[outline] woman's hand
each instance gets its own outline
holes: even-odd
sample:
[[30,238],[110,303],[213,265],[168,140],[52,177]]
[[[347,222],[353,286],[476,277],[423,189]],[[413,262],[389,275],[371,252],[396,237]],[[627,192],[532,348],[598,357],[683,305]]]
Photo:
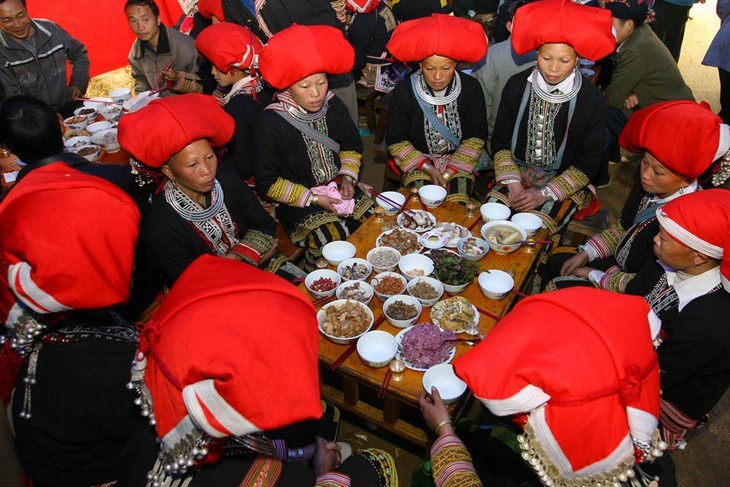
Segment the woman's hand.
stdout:
[[442,173],[438,169],[431,165],[426,170],[426,172],[429,176],[433,184],[446,188],[447,186],[447,181],[443,177]]
[[174,85],[175,84],[177,83],[180,77],[180,73],[178,71],[170,69],[164,69],[160,71],[160,73],[166,81]]
[[624,103],[625,108],[630,109],[632,109],[639,105],[639,100],[638,95],[634,92],[633,92],[629,94]]
[[560,275],[565,276],[572,275],[577,269],[586,265],[589,260],[589,255],[585,252],[579,252],[565,261],[561,268]]
[[340,465],[341,461],[340,447],[337,443],[324,440],[324,439],[318,436],[315,439],[315,451],[313,459],[313,468],[316,476],[324,473],[329,472],[335,469]]
[[573,275],[574,275],[581,278],[588,279],[589,279],[589,273],[597,269],[595,269],[590,267],[579,267],[573,271]]
[[351,181],[347,178],[343,178],[339,186],[340,193],[343,200],[350,200],[354,197],[355,191],[354,187]]
[[[427,426],[441,436],[449,434],[454,434],[454,430],[450,420],[450,415],[448,410],[443,402],[437,389],[432,386],[430,398],[424,391],[419,397],[418,404]],[[444,423],[446,421],[450,422]]]
[[317,199],[317,205],[326,210],[336,213],[334,205],[341,203],[341,200],[333,198],[328,196],[320,195]]
[[546,201],[540,190],[533,188],[526,188],[514,200],[510,199],[513,208],[518,211],[528,211],[537,208]]
[[522,184],[518,182],[514,182],[507,185],[508,191],[508,198],[513,205],[515,201],[524,190]]

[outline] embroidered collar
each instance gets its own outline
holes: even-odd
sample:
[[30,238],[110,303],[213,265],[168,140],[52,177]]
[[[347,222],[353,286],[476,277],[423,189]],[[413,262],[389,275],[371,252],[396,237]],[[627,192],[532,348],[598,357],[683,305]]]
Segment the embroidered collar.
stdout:
[[459,71],[455,71],[453,79],[442,95],[437,95],[427,84],[421,70],[413,75],[418,77],[418,81],[415,86],[416,88],[416,95],[427,103],[434,105],[446,105],[455,101],[461,92],[461,83]]
[[[551,85],[546,82],[536,65],[528,78],[528,82],[532,84],[533,91],[543,100],[552,103],[563,103],[569,101],[577,95],[582,85],[583,78],[577,67],[573,71],[567,78],[557,85]],[[554,92],[560,89],[560,94]]]
[[188,221],[195,222],[200,222],[208,220],[216,216],[224,206],[224,194],[221,186],[216,178],[211,193],[211,205],[207,208],[202,208],[199,204],[168,180],[164,187],[164,195],[167,202],[181,217]]
[[259,93],[263,88],[263,84],[260,77],[256,76],[248,76],[236,82],[232,85],[230,90],[223,98],[223,103],[226,104],[235,96],[241,94],[249,96],[253,96],[255,93]]
[[[328,102],[334,97],[334,93],[328,91],[322,107],[317,112],[311,113],[303,109],[292,97],[288,90],[284,90],[277,92],[275,96],[278,102],[278,105],[286,110],[294,118],[304,123],[313,123],[321,120],[325,117],[328,110]],[[270,107],[276,109],[276,106]]]
[[688,186],[681,189],[669,196],[665,198],[659,198],[655,196],[649,198],[649,204],[652,205],[657,205],[655,204],[663,205],[683,195],[695,192],[698,188],[698,184],[697,180],[693,180]]
[[721,285],[721,280],[720,267],[718,266],[699,275],[693,276],[680,271],[666,270],[667,280],[668,285],[672,285],[679,299],[679,311],[681,312],[685,306],[695,299],[704,295]]

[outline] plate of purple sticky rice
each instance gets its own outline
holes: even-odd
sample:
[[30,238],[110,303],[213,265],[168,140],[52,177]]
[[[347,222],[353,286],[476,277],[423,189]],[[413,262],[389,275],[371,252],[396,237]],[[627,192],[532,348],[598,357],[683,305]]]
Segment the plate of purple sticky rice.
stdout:
[[398,343],[398,357],[403,361],[407,368],[418,371],[425,371],[436,364],[448,363],[454,358],[456,350],[454,341],[445,341],[457,338],[452,331],[442,329],[431,323],[422,323],[406,328],[395,336]]

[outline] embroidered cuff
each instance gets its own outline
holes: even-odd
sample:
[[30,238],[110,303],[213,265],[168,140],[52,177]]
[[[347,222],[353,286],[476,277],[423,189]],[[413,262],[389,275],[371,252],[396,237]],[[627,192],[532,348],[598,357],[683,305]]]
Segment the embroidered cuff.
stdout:
[[178,71],[178,79],[174,84],[169,82],[168,85],[171,90],[182,93],[202,93],[203,89],[199,76],[195,74],[182,71]]
[[599,282],[599,287],[606,290],[617,292],[624,293],[628,284],[634,278],[636,274],[621,271],[617,266],[613,266],[606,271],[604,276],[602,276]]
[[408,172],[420,168],[422,164],[430,161],[424,154],[419,151],[408,141],[403,141],[391,145],[387,148],[400,169],[404,172]]
[[361,165],[361,161],[362,155],[355,151],[341,151],[339,154],[341,165],[338,175],[341,176],[345,175],[350,177],[355,181],[357,181]]
[[315,480],[316,480],[315,487],[349,487],[351,483],[350,477],[347,475],[334,472],[328,472],[317,476]]
[[600,258],[606,258],[613,255],[624,232],[619,224],[608,228],[590,238],[582,247],[592,260]]
[[571,166],[559,175],[553,178],[546,186],[556,197],[556,201],[563,201],[571,196],[584,187],[589,183],[588,177],[581,171],[573,166]]
[[506,180],[515,179],[521,182],[521,175],[519,167],[514,161],[511,151],[507,150],[503,150],[496,153],[494,157],[494,162],[495,180],[500,184]]
[[483,149],[485,141],[476,137],[463,140],[458,148],[448,159],[448,167],[453,168],[456,172],[473,173]]
[[261,258],[260,254],[254,249],[242,243],[240,243],[231,248],[230,252],[231,252],[242,258],[245,262],[258,267]]
[[444,435],[437,439],[432,446],[431,451],[431,458],[433,470],[434,483],[437,485],[478,485],[478,478],[474,469],[472,459],[468,451],[459,438],[455,435]]
[[[240,243],[235,248],[242,245],[250,249],[255,253],[255,258],[251,260],[257,265],[260,264],[260,257],[267,252],[274,246],[276,238],[273,236],[260,231],[251,229],[246,231]],[[251,255],[249,253],[242,255],[245,257]]]
[[292,206],[301,207],[306,207],[312,196],[311,191],[303,185],[293,182],[283,178],[278,178],[275,182],[269,189],[266,196],[275,201]]

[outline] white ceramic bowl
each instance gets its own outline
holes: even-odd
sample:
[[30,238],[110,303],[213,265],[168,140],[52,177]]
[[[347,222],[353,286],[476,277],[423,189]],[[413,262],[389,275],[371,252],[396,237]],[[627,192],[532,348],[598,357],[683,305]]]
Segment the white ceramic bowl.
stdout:
[[108,103],[112,102],[111,98],[103,97],[95,97],[84,101],[83,104],[84,107],[88,107],[95,108],[97,111]]
[[483,221],[486,223],[493,220],[504,220],[508,219],[511,213],[511,209],[507,206],[503,204],[491,202],[483,204],[480,208],[480,212],[482,216]]
[[117,136],[118,132],[116,128],[112,128],[110,129],[102,130],[92,135],[91,138],[93,143],[99,145],[107,152],[112,153],[120,150],[120,145]]
[[95,120],[98,113],[97,107],[91,107],[83,106],[78,108],[73,112],[75,116],[85,116],[91,121]]
[[[466,260],[475,262],[481,260],[488,253],[489,249],[488,242],[480,238],[474,237],[466,237],[458,240],[456,244],[459,255]],[[465,242],[470,239],[474,239],[477,245],[483,249],[483,252],[480,254],[471,254],[464,252],[464,246]]]
[[73,148],[91,144],[91,137],[87,136],[76,136],[68,139],[64,141],[64,146],[69,149],[73,149]]
[[[398,267],[400,271],[406,279],[408,281],[416,277],[428,276],[431,275],[434,269],[434,262],[428,257],[421,254],[414,253],[402,257],[398,263]],[[417,275],[411,273],[415,270],[419,270],[423,271],[423,274]]]
[[378,368],[388,365],[393,359],[397,353],[398,345],[395,337],[386,331],[378,330],[374,330],[366,333],[358,339],[356,347],[358,354],[365,364],[371,367]]
[[102,149],[98,146],[93,144],[88,144],[86,145],[78,146],[69,150],[84,158],[91,162],[97,161],[101,154]]
[[442,232],[434,230],[421,234],[419,238],[420,243],[425,247],[431,249],[437,249],[441,248],[445,246],[449,239],[447,235]]
[[84,116],[74,116],[65,119],[63,123],[68,129],[73,130],[80,130],[85,129],[88,125],[89,121],[88,117]]
[[542,227],[543,223],[542,219],[538,216],[532,213],[519,213],[512,216],[510,220],[518,225],[524,229],[528,237],[532,236]]
[[420,188],[419,189],[418,193],[422,203],[429,208],[435,208],[442,204],[446,198],[447,192],[445,188],[437,185],[425,185]]
[[[370,284],[373,288],[375,294],[381,301],[385,301],[392,296],[400,294],[405,291],[407,282],[405,278],[401,275],[395,272],[382,272],[373,277]],[[396,292],[392,294],[386,294],[380,293],[377,289],[377,285],[385,276],[393,276],[399,279],[402,283],[402,288]]]
[[[339,286],[341,279],[337,272],[327,269],[319,269],[309,273],[305,279],[305,285],[309,292],[317,299],[334,296],[336,292],[337,286]],[[329,278],[336,284],[331,290],[325,291],[316,291],[311,288],[313,283],[322,278]]]
[[99,114],[106,120],[112,122],[118,121],[122,114],[122,108],[118,105],[105,105],[99,108]]
[[[353,300],[337,300],[323,306],[317,313],[318,326],[321,333],[333,342],[344,345],[354,343],[362,336],[366,334],[369,331],[373,324],[374,320],[373,314],[369,307],[359,301]],[[369,318],[369,324],[362,333],[352,337],[342,337],[331,335],[325,332],[322,325],[326,316],[326,309],[333,306],[343,306],[347,301],[355,303],[363,309]]]
[[450,294],[458,294],[464,291],[472,282],[473,281],[469,281],[469,282],[459,285],[450,285],[442,282],[443,287],[445,292],[449,293]]
[[[380,193],[376,198],[376,203],[385,210],[386,214],[390,215],[394,215],[399,212],[406,201],[406,196],[398,192],[394,191],[387,191]],[[395,206],[390,203],[383,198],[380,197],[382,196],[400,205],[401,206]]]
[[[409,295],[401,294],[390,297],[383,303],[383,312],[388,322],[392,325],[398,328],[406,328],[415,324],[422,312],[422,304],[418,299]],[[397,301],[401,301],[409,305],[415,305],[417,313],[414,317],[405,320],[401,320],[391,317],[388,311],[390,306]]]
[[160,94],[158,93],[154,94],[150,97],[151,90],[149,91],[145,91],[138,93],[136,97],[126,101],[122,105],[125,111],[132,113],[141,109],[148,105],[153,99],[159,98]]
[[481,292],[488,298],[497,300],[502,299],[510,293],[514,285],[514,280],[508,273],[498,270],[488,270],[488,272],[482,272],[478,277],[478,282]]
[[[402,257],[399,251],[391,247],[377,247],[370,250],[366,257],[367,261],[372,265],[374,271],[379,273],[382,272],[387,272],[395,270],[398,265],[398,263]],[[392,260],[394,262],[392,265],[384,266],[378,266],[373,263],[373,257],[380,251],[389,253],[394,256]]]
[[437,303],[442,297],[444,292],[444,288],[442,283],[436,279],[432,277],[417,277],[408,282],[407,286],[407,290],[409,294],[413,295],[411,290],[417,283],[421,282],[425,282],[429,284],[435,288],[438,293],[437,297],[430,299],[419,298],[415,296],[421,303],[425,307],[430,307]]
[[329,264],[333,266],[338,266],[343,261],[354,257],[356,253],[356,248],[353,244],[346,241],[334,241],[326,244],[322,249],[322,254]]
[[[347,289],[358,285],[360,289],[365,291],[365,297],[356,300],[360,301],[367,305],[373,300],[374,292],[372,286],[366,282],[362,281],[357,281],[353,280],[343,282],[337,287],[336,291],[336,295],[337,299],[346,299],[343,295]],[[354,299],[353,297],[348,299]]]
[[104,120],[106,121],[102,121],[91,123],[85,129],[92,135],[103,130],[107,130],[111,128],[112,125],[111,122]]
[[[487,242],[491,250],[499,254],[507,254],[516,251],[521,246],[523,241],[527,238],[527,232],[520,226],[508,220],[494,220],[482,225],[481,232],[482,238]],[[520,240],[514,244],[500,244],[491,242],[487,235],[490,229],[497,226],[506,226],[512,228],[520,233]]]
[[109,91],[108,95],[114,102],[119,104],[123,103],[128,100],[132,97],[130,89],[126,88],[117,88]]
[[[360,258],[352,258],[342,261],[338,266],[338,273],[341,277],[343,281],[355,280],[364,281],[368,279],[372,273],[373,267],[367,260]],[[349,266],[353,266],[355,264],[360,264],[365,266],[367,270],[367,274],[361,277],[354,279],[350,278],[346,278],[343,274],[344,269]]]
[[456,375],[451,364],[439,364],[430,368],[425,372],[422,380],[423,386],[427,393],[431,395],[431,388],[435,387],[438,391],[441,398],[445,404],[450,404],[456,402],[463,394],[467,388],[467,384]]

